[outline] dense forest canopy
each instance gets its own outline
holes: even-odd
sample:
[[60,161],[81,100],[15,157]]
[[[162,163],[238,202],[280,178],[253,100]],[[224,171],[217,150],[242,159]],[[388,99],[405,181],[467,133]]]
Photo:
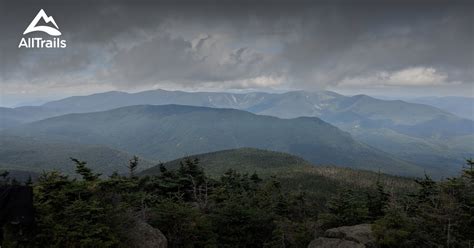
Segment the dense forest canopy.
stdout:
[[[36,209],[36,226],[28,228],[9,223],[5,227],[5,239],[2,247],[134,247],[133,235],[141,235],[136,223],[144,223],[160,230],[167,239],[168,247],[306,247],[314,238],[330,228],[370,222],[378,247],[466,247],[474,236],[474,162],[470,160],[460,176],[440,182],[434,181],[428,176],[415,180],[415,186],[411,191],[397,192],[386,188],[383,176],[367,187],[339,187],[335,193],[329,186],[316,189],[321,194],[308,194],[303,187],[287,189],[282,180],[274,176],[260,176],[255,173],[242,173],[231,169],[217,177],[208,177],[197,159],[188,159],[181,162],[177,169],[169,169],[161,164],[158,175],[137,177],[136,171],[139,165],[138,157],[134,157],[129,163],[129,175],[114,174],[106,178],[92,171],[85,162],[73,158],[79,178],[70,178],[57,171],[45,172],[33,183],[30,179],[26,183],[34,188],[34,205]],[[8,180],[8,173],[2,173],[2,184],[20,184],[14,180]]]

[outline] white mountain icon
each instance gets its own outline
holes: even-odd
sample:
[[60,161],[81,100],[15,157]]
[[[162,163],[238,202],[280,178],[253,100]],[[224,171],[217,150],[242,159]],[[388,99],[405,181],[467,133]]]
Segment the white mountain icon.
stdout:
[[[52,36],[60,36],[61,34],[57,25],[53,17],[51,16],[48,17],[43,9],[41,9],[36,16],[23,33],[24,35],[31,32],[40,31],[44,32]],[[52,27],[48,26],[36,26],[41,18],[47,23],[52,23],[56,28],[56,29]]]

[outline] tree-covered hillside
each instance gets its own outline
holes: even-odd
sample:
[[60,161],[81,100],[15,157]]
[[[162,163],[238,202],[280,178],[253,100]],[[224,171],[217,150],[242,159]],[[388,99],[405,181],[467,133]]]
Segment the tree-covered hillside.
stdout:
[[349,134],[317,118],[304,117],[293,119],[280,119],[275,117],[255,115],[248,112],[230,109],[221,109],[174,105],[155,106],[144,105],[127,107],[101,112],[65,115],[28,124],[12,129],[5,130],[4,133],[27,137],[36,137],[54,139],[63,142],[104,145],[148,158],[165,161],[179,158],[187,155],[245,147],[250,147],[290,153],[301,157],[315,164],[336,165],[384,172],[402,175],[421,175],[424,168],[393,158],[388,154],[353,140]]
[[407,100],[408,102],[419,103],[433,106],[438,108],[455,114],[458,116],[469,119],[474,120],[474,109],[471,107],[474,106],[474,97],[445,96],[447,97],[431,97],[409,98]]
[[[273,173],[314,166],[312,164],[301,158],[287,153],[251,148],[239,148],[237,149],[233,149],[201,154],[196,154],[164,163],[164,166],[171,169],[175,169],[179,168],[180,164],[187,159],[198,159],[206,173],[211,176],[219,176],[228,170],[234,168],[243,173],[251,173],[256,172],[262,175],[270,175]],[[156,175],[160,174],[160,170],[159,166],[154,166],[139,173],[142,175]]]
[[[369,188],[373,186],[373,182],[378,180],[385,186],[395,192],[410,190],[414,185],[413,180],[408,178],[362,170],[332,166],[316,166],[301,158],[290,154],[252,148],[240,148],[209,153],[193,155],[164,163],[163,166],[170,169],[179,169],[181,165],[187,161],[193,161],[197,159],[207,175],[214,178],[218,178],[230,169],[235,169],[242,173],[246,173],[251,174],[256,173],[264,178],[275,177],[290,190],[296,190],[301,188],[316,195],[326,195],[330,192],[335,192],[339,189],[346,187],[365,188]],[[138,174],[142,176],[161,175],[160,165],[143,170]]]
[[[51,141],[47,139],[35,138],[28,138],[16,136],[0,135],[0,170],[20,170],[40,173],[44,171],[57,170],[69,175],[75,174],[75,169],[70,162],[71,157],[87,159],[89,167],[100,173],[108,176],[114,172],[124,173],[127,169],[127,161],[133,157],[133,155],[101,145],[90,145]],[[141,167],[144,169],[155,165],[145,159],[141,159]]]
[[[100,93],[86,96],[75,96],[46,103],[42,106],[13,108],[0,108],[0,128],[14,127],[21,123],[26,123],[64,114],[103,111],[127,106],[147,104],[159,105],[174,104],[221,108],[239,109],[262,115],[268,115],[282,118],[317,117],[350,133],[355,140],[377,148],[393,157],[416,165],[431,173],[438,178],[455,175],[459,168],[460,158],[474,156],[474,125],[472,120],[461,118],[445,110],[426,105],[397,100],[383,100],[364,95],[347,96],[328,91],[295,91],[278,94],[255,92],[242,94],[218,92],[191,92],[155,90],[135,93],[115,92]],[[233,148],[229,146],[212,150],[186,151],[174,156],[164,156],[156,159],[167,160],[191,154]],[[470,104],[459,104],[460,100],[471,100],[466,98],[450,103],[449,109],[461,108]],[[450,102],[451,98],[437,100]]]
[[[207,176],[199,161],[187,159],[176,169],[170,169],[161,164],[159,175],[139,177],[135,176],[137,166],[136,159],[129,162],[129,176],[113,175],[103,179],[80,160],[74,160],[76,171],[82,179],[71,179],[58,172],[46,172],[33,184],[36,213],[36,226],[20,226],[10,223],[5,226],[4,247],[141,247],[145,244],[161,247],[276,247],[307,247],[311,240],[318,238],[329,228],[367,223],[373,238],[372,247],[466,247],[474,234],[474,221],[472,213],[474,206],[474,162],[469,161],[461,176],[441,182],[432,181],[428,176],[406,183],[410,190],[395,191],[386,185],[385,176],[380,176],[375,180],[365,176],[373,173],[342,172],[366,183],[365,187],[357,187],[342,180],[339,188],[330,184],[313,189],[326,193],[317,195],[307,193],[311,188],[306,185],[295,189],[283,183],[279,177],[262,177],[255,173],[249,174],[230,169],[215,179]],[[337,181],[341,170],[324,169],[319,172]],[[1,185],[12,183],[0,176]],[[317,185],[322,177],[313,177]],[[358,248],[363,245],[354,243]]]

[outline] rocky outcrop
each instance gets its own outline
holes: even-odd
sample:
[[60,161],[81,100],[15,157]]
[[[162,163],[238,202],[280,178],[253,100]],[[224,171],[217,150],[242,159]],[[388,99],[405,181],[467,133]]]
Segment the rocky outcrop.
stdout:
[[372,232],[371,228],[371,224],[359,224],[361,225],[350,226],[346,226],[330,229],[325,232],[325,236],[331,238],[335,238],[352,241],[371,247],[375,245],[375,239]]
[[352,241],[340,239],[330,238],[321,237],[314,240],[309,244],[308,248],[364,248],[366,247],[362,244],[357,243]]
[[126,247],[135,248],[167,248],[167,240],[163,233],[158,229],[154,228],[150,225],[144,221],[138,218],[133,218],[128,224],[124,233],[124,235],[126,238]]
[[359,224],[361,225],[350,226],[346,226],[325,230],[324,237],[320,237],[314,240],[309,244],[308,248],[371,248],[376,247],[375,239],[372,232],[370,224]]

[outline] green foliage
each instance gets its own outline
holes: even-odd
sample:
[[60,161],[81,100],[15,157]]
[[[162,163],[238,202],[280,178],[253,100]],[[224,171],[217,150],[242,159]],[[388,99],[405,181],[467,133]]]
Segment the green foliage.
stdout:
[[252,245],[260,246],[270,239],[274,228],[272,215],[271,211],[246,205],[242,200],[233,199],[222,203],[211,216],[213,224],[214,230],[218,236],[219,247],[248,247]]
[[174,201],[170,199],[166,199],[155,206],[153,208],[150,224],[156,227],[163,231],[169,242],[169,247],[183,248],[190,247],[217,247],[216,236],[213,232],[210,220],[197,209],[192,206],[191,204],[180,201]]
[[467,247],[474,236],[474,187],[472,170],[473,164],[471,160],[467,160],[468,168],[464,169],[461,176],[456,178],[451,178],[442,182],[436,182],[426,175],[424,179],[415,180],[419,186],[419,190],[415,194],[407,196],[392,203],[396,208],[392,207],[388,213],[383,217],[375,222],[374,227],[375,233],[380,244],[384,247],[399,247],[401,243],[406,247]]
[[132,178],[135,177],[135,173],[138,166],[139,160],[139,158],[138,157],[134,155],[132,159],[130,160],[129,161],[128,167],[129,171],[129,175],[131,179]]
[[[284,170],[303,167],[312,167],[311,164],[300,157],[285,153],[251,148],[240,148],[238,149],[234,149],[194,155],[184,159],[197,158],[201,163],[204,169],[209,176],[220,176],[230,169],[234,169],[238,168],[240,173],[252,173],[256,172],[260,175],[266,175]],[[174,169],[178,169],[183,160],[182,158],[165,163],[166,168]],[[139,174],[143,175],[160,175],[159,166],[157,166],[145,170]]]
[[82,178],[86,181],[93,181],[97,180],[100,176],[100,174],[96,174],[92,173],[92,170],[86,166],[87,163],[83,161],[80,161],[74,158],[71,158],[71,159],[76,165],[76,173],[77,173],[82,176]]
[[389,201],[390,195],[386,192],[384,187],[380,181],[378,180],[376,183],[376,189],[371,192],[370,191],[367,195],[367,204],[369,216],[370,219],[373,220],[377,219],[383,216],[385,213],[386,208]]
[[116,217],[118,209],[110,203],[101,200],[97,195],[97,187],[92,181],[80,181],[70,180],[66,177],[56,172],[50,172],[41,176],[35,189],[35,205],[37,212],[37,219],[38,231],[34,243],[39,247],[114,247],[118,244],[119,239],[113,230],[111,223]]
[[410,241],[416,229],[416,225],[411,220],[402,210],[395,208],[390,209],[384,217],[378,220],[373,224],[372,228],[377,239],[378,244],[382,247],[413,247]]
[[275,248],[282,247],[280,248],[297,247],[306,247],[308,243],[310,243],[313,238],[314,240],[314,231],[316,226],[314,222],[310,220],[303,222],[297,222],[284,218],[274,222],[275,224],[275,228],[272,234],[272,240],[264,244],[264,247],[270,247]]
[[329,200],[328,204],[328,212],[320,215],[321,221],[324,228],[328,228],[340,226],[345,225],[353,225],[362,223],[368,219],[368,214],[369,214],[366,201],[362,195],[358,194],[351,189],[347,189],[339,193],[334,197]]
[[[474,192],[473,161],[469,160],[468,165],[461,176],[440,182],[434,181],[428,176],[415,182],[417,189],[412,192],[393,191],[389,189],[405,181],[375,174],[358,174],[358,182],[364,178],[359,175],[368,175],[375,179],[369,186],[362,183],[356,184],[344,176],[338,181],[325,177],[318,171],[303,169],[310,177],[296,185],[305,187],[295,187],[294,182],[307,177],[297,177],[292,181],[284,180],[278,176],[260,176],[256,173],[248,174],[229,169],[216,180],[207,176],[199,159],[183,160],[175,170],[160,164],[158,175],[141,177],[120,175],[116,172],[108,178],[102,178],[91,170],[85,162],[73,158],[80,179],[72,179],[56,171],[44,173],[34,184],[34,202],[37,212],[37,225],[34,238],[24,247],[129,247],[127,232],[132,232],[129,222],[139,219],[162,231],[167,238],[169,247],[307,247],[315,234],[328,228],[372,222],[373,231],[380,247],[465,247],[474,235]],[[8,227],[4,247],[15,247],[19,242],[18,229]],[[324,168],[323,170],[351,176],[358,172]],[[325,186],[320,189],[320,194],[304,190],[309,185]],[[137,157],[130,161],[134,171],[139,165]],[[295,173],[301,176],[299,169],[285,174]]]
[[141,196],[140,192],[130,193],[136,189],[138,182],[117,176],[112,177],[107,180],[101,180],[98,174],[93,173],[91,169],[87,167],[85,162],[75,159],[71,159],[76,165],[76,172],[82,176],[82,180],[71,179],[55,171],[44,173],[34,185],[34,200],[36,211],[36,219],[37,225],[35,238],[31,242],[33,247],[119,247],[124,237],[120,236],[122,224],[127,221],[124,217],[128,211],[138,209],[135,203]]
[[387,192],[407,192],[412,191],[416,184],[412,179],[367,171],[331,166],[315,166],[304,160],[296,156],[289,154],[264,150],[247,148],[241,148],[197,155],[182,159],[173,161],[147,169],[139,173],[139,175],[155,175],[159,176],[163,174],[163,169],[167,170],[178,169],[184,161],[189,160],[198,159],[206,174],[213,178],[219,179],[230,170],[234,170],[238,167],[238,172],[258,175],[262,179],[266,179],[274,175],[281,184],[283,192],[296,192],[302,189],[307,193],[306,197],[311,199],[311,203],[314,209],[322,209],[327,199],[335,194],[339,191],[345,188],[351,188],[374,189],[374,181],[378,181]]

